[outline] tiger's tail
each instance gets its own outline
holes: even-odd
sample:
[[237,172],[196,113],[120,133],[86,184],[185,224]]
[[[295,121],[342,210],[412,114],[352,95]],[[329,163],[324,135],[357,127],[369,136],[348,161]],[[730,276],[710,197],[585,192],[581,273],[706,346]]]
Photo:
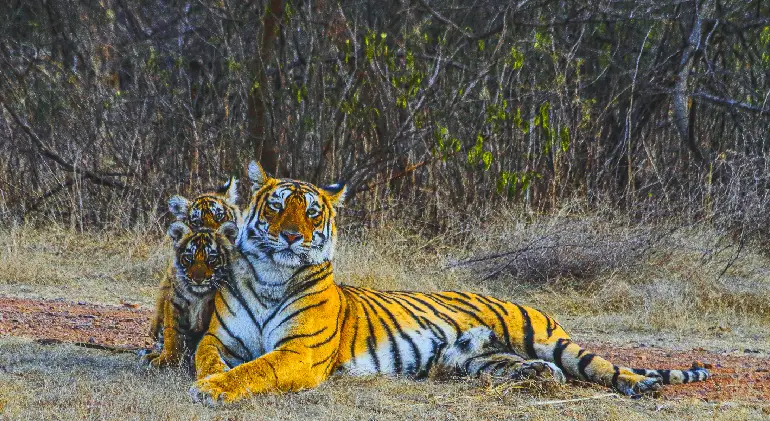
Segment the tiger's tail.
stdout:
[[647,377],[657,377],[661,378],[663,384],[687,384],[687,383],[703,381],[710,377],[710,373],[702,363],[694,362],[691,368],[686,370],[675,370],[663,369],[657,370],[635,368],[631,370],[635,373]]
[[666,370],[634,369],[616,365],[597,355],[584,349],[567,338],[561,338],[556,341],[539,346],[535,346],[538,357],[553,362],[566,373],[576,378],[602,384],[614,388],[627,396],[633,396],[658,390],[665,384],[681,384],[705,380],[711,375],[701,363],[695,363],[690,369],[682,370]]

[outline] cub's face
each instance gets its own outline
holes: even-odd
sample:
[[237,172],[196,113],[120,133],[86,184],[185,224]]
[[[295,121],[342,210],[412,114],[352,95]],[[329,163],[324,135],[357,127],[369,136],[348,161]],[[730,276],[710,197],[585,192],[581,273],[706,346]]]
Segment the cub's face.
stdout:
[[253,161],[249,169],[249,175],[252,180],[254,193],[237,243],[244,254],[254,256],[260,259],[270,259],[279,266],[296,267],[324,262],[332,259],[336,240],[335,212],[334,207],[340,205],[344,196],[345,188],[341,184],[320,188],[309,183],[287,179],[276,179],[267,177],[258,164]]
[[194,230],[182,222],[174,222],[169,229],[168,234],[174,242],[175,258],[174,262],[176,269],[178,282],[186,290],[198,295],[208,294],[218,289],[225,280],[228,270],[229,257],[237,232],[237,228],[233,222],[224,222],[216,232],[206,228]]
[[239,218],[239,211],[236,204],[237,200],[237,179],[232,178],[224,185],[213,192],[202,194],[191,201],[179,195],[175,195],[169,199],[169,210],[176,217],[177,221],[184,221],[194,230],[205,228],[216,230],[225,222],[237,222]]
[[188,219],[190,226],[194,229],[207,228],[216,229],[224,223],[230,221],[235,222],[236,218],[233,208],[226,203],[222,198],[211,195],[204,195],[198,197],[191,202],[188,213]]

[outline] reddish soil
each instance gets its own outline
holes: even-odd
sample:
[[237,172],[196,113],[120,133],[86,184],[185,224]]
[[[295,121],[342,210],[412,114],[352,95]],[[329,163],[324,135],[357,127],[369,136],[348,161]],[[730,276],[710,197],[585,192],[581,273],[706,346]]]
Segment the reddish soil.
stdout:
[[[152,346],[148,334],[151,311],[136,308],[129,304],[119,307],[57,301],[20,299],[0,296],[0,335],[8,335],[67,342],[80,342],[130,348],[146,348]],[[619,347],[606,344],[587,344],[592,350],[616,363],[633,367],[660,368],[687,368],[696,360],[707,364],[713,374],[712,378],[704,382],[666,387],[662,394],[662,399],[671,400],[693,398],[711,401],[743,401],[770,402],[770,357],[766,354],[751,354],[721,353],[699,349],[687,351],[675,351],[651,347]]]

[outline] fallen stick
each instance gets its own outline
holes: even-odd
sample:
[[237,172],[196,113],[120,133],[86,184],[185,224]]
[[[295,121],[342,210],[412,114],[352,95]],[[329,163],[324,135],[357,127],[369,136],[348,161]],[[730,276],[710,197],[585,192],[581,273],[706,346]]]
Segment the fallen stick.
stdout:
[[616,393],[608,393],[604,394],[588,397],[579,398],[560,400],[555,400],[535,402],[527,405],[523,405],[523,407],[533,406],[554,405],[591,400],[600,399],[620,396]]
[[76,346],[107,351],[115,353],[127,353],[138,354],[143,351],[148,351],[149,349],[140,347],[120,346],[116,346],[100,344],[88,342],[68,342],[57,339],[49,338],[44,338],[40,339],[36,339],[35,342],[44,345],[55,345],[68,343]]

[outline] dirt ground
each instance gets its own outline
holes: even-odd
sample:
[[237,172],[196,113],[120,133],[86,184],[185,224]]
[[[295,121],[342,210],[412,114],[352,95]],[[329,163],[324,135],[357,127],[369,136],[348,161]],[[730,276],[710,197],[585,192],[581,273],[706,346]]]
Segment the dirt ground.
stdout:
[[[126,303],[121,307],[96,305],[83,302],[74,303],[57,300],[34,300],[18,298],[0,297],[0,335],[5,335],[40,339],[41,343],[76,342],[111,346],[129,349],[150,347],[151,343],[147,335],[151,312],[131,303]],[[667,400],[694,398],[709,402],[735,401],[752,402],[766,402],[770,400],[770,355],[748,351],[741,352],[717,352],[704,349],[672,350],[649,346],[616,346],[606,343],[590,343],[585,346],[616,363],[633,367],[662,368],[686,368],[694,361],[703,362],[712,369],[713,377],[706,382],[666,387],[660,398]]]

